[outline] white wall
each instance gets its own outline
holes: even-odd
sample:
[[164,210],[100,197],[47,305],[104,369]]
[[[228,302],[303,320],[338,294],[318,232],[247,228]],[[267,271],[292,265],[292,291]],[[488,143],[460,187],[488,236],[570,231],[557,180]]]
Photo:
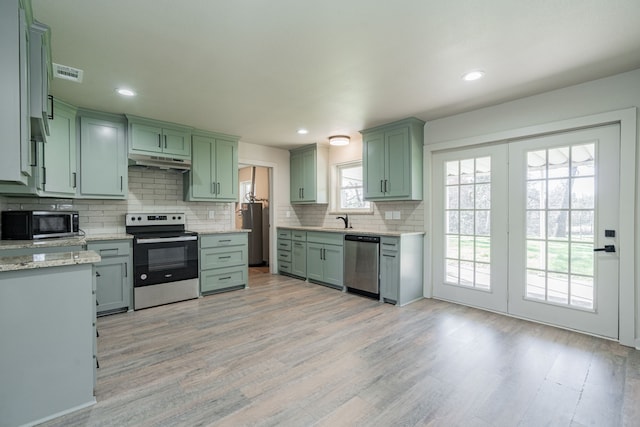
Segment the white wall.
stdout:
[[[466,145],[476,143],[495,141],[517,135],[524,136],[530,131],[553,127],[553,123],[579,122],[582,118],[640,106],[640,69],[610,77],[545,93],[538,95],[429,122],[425,126],[425,147],[436,144],[438,148]],[[628,246],[629,252],[635,252],[626,267],[629,271],[625,271],[621,260],[621,288],[626,287],[632,289],[633,303],[621,299],[621,311],[620,338],[625,344],[639,346],[638,333],[640,329],[640,286],[635,265],[640,265],[640,243],[635,235],[633,228],[639,229],[640,221],[637,214],[640,210],[637,204],[640,199],[640,187],[638,183],[638,171],[640,167],[640,161],[637,147],[639,142],[636,128],[622,134],[623,146],[625,138],[629,138],[627,146],[631,146],[631,152],[635,151],[635,160],[622,157],[623,164],[631,164],[629,173],[621,177],[623,185],[635,192],[635,196],[623,200],[621,207],[622,212],[631,212],[628,229],[619,229],[620,236],[632,240]],[[638,120],[638,112],[628,121],[635,127]],[[625,307],[630,304],[632,308],[627,311]],[[626,282],[624,276],[634,283]],[[429,183],[425,176],[425,184]],[[428,216],[424,220],[428,224]]]

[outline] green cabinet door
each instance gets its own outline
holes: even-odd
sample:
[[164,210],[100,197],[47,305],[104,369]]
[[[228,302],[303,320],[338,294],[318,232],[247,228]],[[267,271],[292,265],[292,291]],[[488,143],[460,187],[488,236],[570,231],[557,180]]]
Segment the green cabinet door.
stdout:
[[290,158],[290,202],[298,202],[303,201],[302,193],[304,185],[303,169],[303,153],[299,152],[292,152]]
[[129,307],[130,288],[128,285],[128,268],[129,256],[117,256],[115,257],[104,257],[100,263],[96,264],[95,268],[96,274],[96,299],[98,303],[97,309],[100,314],[107,312],[120,311]]
[[375,199],[384,197],[385,163],[385,136],[383,131],[364,135],[363,142],[363,163],[364,185],[364,193],[365,199]]
[[80,195],[86,197],[113,198],[125,198],[127,194],[127,150],[125,136],[125,123],[117,123],[90,117],[80,117]]
[[310,242],[307,242],[307,279],[312,280],[323,282],[324,280],[324,264],[323,259],[324,245]]
[[43,179],[45,195],[75,195],[76,191],[76,109],[70,105],[54,100],[54,118],[50,123],[50,135],[44,146],[44,175]]
[[324,261],[323,270],[323,282],[340,287],[342,287],[344,279],[343,278],[344,263],[343,258],[343,246],[328,245],[324,245],[324,252],[323,257]]
[[382,250],[380,258],[380,295],[383,300],[388,302],[397,303],[399,299],[400,266],[399,253],[395,251],[388,251]]
[[230,139],[216,138],[215,143],[215,173],[217,185],[216,192],[216,199],[220,201],[237,201],[238,197],[238,156],[237,141]]
[[291,252],[291,274],[301,277],[307,277],[307,244],[304,242],[293,241],[291,244],[292,245]]
[[316,201],[316,181],[317,177],[316,164],[316,149],[310,149],[303,152],[301,161],[302,163],[301,179],[302,183],[302,201]]
[[[212,162],[214,147],[211,139],[209,138],[194,135],[192,138],[192,167],[188,177],[190,184],[190,188],[191,198],[195,200],[199,199],[204,200],[209,200],[213,198],[214,172]],[[187,177],[184,178],[186,183]]]
[[173,154],[182,157],[190,155],[190,133],[172,129],[163,129],[162,132],[163,143],[162,150],[164,154]]
[[411,169],[410,158],[411,156],[408,126],[391,130],[385,133],[385,183],[385,187],[386,197],[406,197],[410,196],[411,186]]
[[131,123],[131,132],[130,141],[132,149],[138,151],[144,151],[152,153],[162,153],[162,128],[158,126],[154,126],[136,123]]

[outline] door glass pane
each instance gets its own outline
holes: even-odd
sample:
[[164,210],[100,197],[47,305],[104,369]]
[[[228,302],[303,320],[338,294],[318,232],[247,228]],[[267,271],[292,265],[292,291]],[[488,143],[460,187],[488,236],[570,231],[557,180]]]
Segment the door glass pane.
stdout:
[[446,230],[445,245],[445,267],[447,283],[485,290],[490,290],[491,218],[491,157],[486,157],[450,161],[445,163],[445,211]]
[[526,297],[542,301],[588,309],[594,309],[594,263],[595,173],[596,169],[595,144],[581,144],[528,152],[526,213],[527,249]]

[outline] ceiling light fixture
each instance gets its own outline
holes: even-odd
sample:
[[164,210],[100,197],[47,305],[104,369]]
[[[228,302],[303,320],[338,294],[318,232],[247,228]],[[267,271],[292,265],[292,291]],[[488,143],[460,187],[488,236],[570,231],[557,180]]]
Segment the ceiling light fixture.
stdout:
[[344,146],[349,144],[350,140],[349,136],[339,135],[335,135],[337,136],[333,136],[329,137],[329,141],[330,145],[337,146]]
[[300,129],[296,132],[301,135],[305,135],[308,134],[308,130],[306,129]]
[[123,88],[117,88],[116,91],[119,94],[123,96],[131,97],[136,95],[137,94],[133,91],[129,89]]
[[484,71],[480,70],[475,70],[468,72],[463,75],[462,78],[465,81],[474,81],[483,78],[485,74]]

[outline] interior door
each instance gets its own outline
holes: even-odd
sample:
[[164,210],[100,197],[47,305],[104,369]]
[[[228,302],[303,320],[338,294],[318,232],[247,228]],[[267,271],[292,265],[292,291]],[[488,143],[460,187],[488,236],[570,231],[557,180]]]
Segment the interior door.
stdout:
[[500,312],[507,312],[507,145],[490,146],[433,154],[433,247],[434,297]]
[[509,263],[509,312],[518,316],[612,338],[618,338],[618,257],[615,251],[619,216],[619,125],[610,125],[526,140],[510,144],[509,153],[510,220]]

